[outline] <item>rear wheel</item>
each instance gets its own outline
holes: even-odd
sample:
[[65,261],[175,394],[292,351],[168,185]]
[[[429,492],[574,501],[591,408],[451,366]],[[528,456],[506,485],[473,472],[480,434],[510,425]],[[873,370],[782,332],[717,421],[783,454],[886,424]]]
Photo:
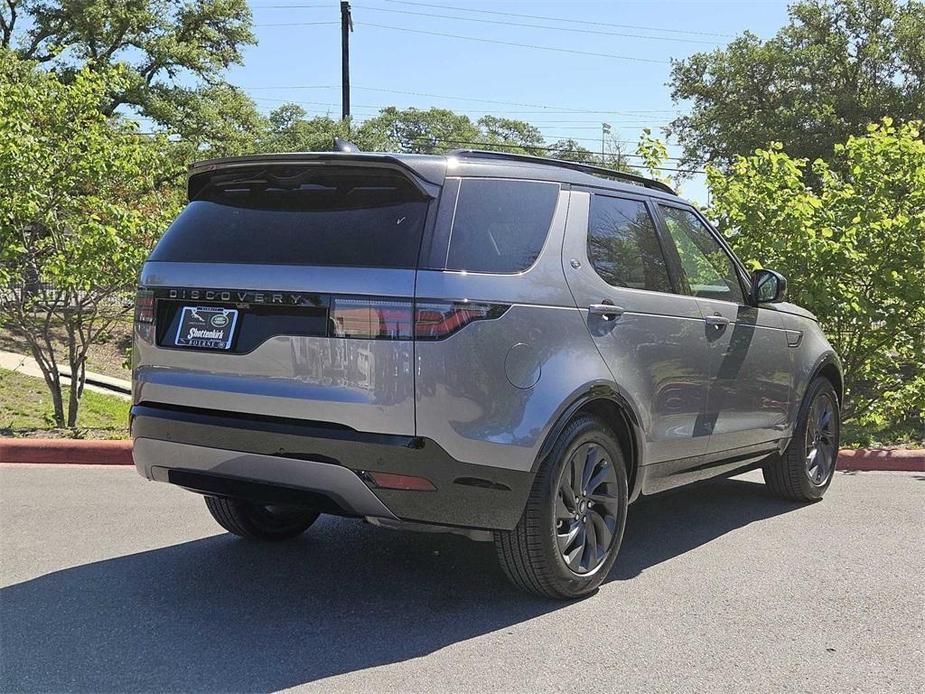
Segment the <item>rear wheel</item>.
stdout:
[[541,465],[521,519],[513,530],[495,532],[495,545],[501,565],[510,580],[520,588],[543,596],[564,599],[580,597],[596,590],[606,577],[615,560],[621,544],[627,509],[627,475],[620,447],[611,431],[596,417],[584,415],[571,422],[560,436],[552,452]]
[[840,416],[837,396],[831,382],[821,376],[811,383],[803,402],[794,434],[785,452],[765,465],[763,471],[765,482],[776,495],[791,501],[813,501],[821,499],[830,484],[834,474],[838,454],[840,427]]
[[259,540],[274,541],[286,540],[299,535],[309,528],[320,514],[296,507],[273,505],[263,505],[243,500],[206,496],[205,501],[208,509],[215,520],[227,531],[242,537]]

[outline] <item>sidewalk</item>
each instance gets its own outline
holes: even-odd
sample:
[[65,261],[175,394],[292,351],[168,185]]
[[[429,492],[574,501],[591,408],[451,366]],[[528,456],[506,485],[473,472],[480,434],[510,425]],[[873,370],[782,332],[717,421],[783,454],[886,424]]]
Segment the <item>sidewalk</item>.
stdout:
[[[94,373],[87,371],[85,379],[85,388],[92,391],[121,398],[127,400],[131,400],[131,385],[130,381]],[[0,351],[0,368],[39,378],[43,378],[42,372],[37,362],[31,357],[5,351]],[[61,373],[63,382],[67,383],[70,379],[70,372],[62,368]]]

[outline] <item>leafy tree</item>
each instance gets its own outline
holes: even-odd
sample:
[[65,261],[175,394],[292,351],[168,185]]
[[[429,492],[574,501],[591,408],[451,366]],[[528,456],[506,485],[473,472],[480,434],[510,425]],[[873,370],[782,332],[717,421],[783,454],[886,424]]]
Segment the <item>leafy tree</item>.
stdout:
[[557,140],[550,145],[546,151],[546,156],[567,161],[594,164],[600,164],[600,157],[587,148],[582,146],[579,142],[572,138],[566,138]]
[[[888,118],[833,148],[832,163],[791,158],[779,143],[746,157],[737,157],[727,173],[708,166],[708,179],[714,203],[709,211],[744,260],[776,269],[788,277],[792,299],[815,313],[844,363],[846,382],[845,419],[868,434],[901,422],[917,422],[921,432],[925,418],[925,148],[919,121],[897,126]],[[810,174],[821,183],[815,190],[806,183]]]
[[[26,339],[41,368],[53,402],[56,425],[74,427],[83,390],[87,349],[131,309],[126,300],[145,256],[181,203],[178,189],[158,183],[174,177],[165,139],[140,136],[134,125],[114,116],[107,117],[99,106],[132,79],[123,70],[75,72],[67,84],[0,48],[0,188],[5,192],[0,198],[0,322]],[[72,377],[67,390],[67,408],[62,393],[62,366],[66,364]]]
[[241,48],[256,42],[251,30],[251,14],[246,0],[6,0],[0,8],[0,47],[14,49],[21,58],[32,60],[55,72],[65,83],[81,71],[102,72],[119,65],[126,67],[118,83],[111,82],[101,107],[107,115],[122,107],[132,110],[188,140],[196,148],[216,143],[213,154],[233,153],[241,148],[239,131],[251,131],[260,118],[252,100],[222,81],[222,72],[231,65],[241,63]]
[[722,49],[674,62],[670,82],[674,101],[690,103],[690,113],[674,120],[667,130],[683,144],[685,165],[698,165],[705,161],[725,165],[773,141],[784,142],[784,150],[790,155],[833,162],[835,143],[844,143],[850,135],[863,135],[867,124],[888,116],[901,120],[920,118],[925,111],[925,4],[916,0],[804,0],[789,7],[790,22],[767,42],[747,32]]
[[439,108],[424,110],[410,108],[402,110],[395,107],[386,107],[378,115],[368,120],[357,130],[355,142],[363,149],[378,151],[408,151],[418,153],[442,153],[478,141],[480,136],[479,128],[466,115]]
[[487,115],[474,122],[466,114],[459,114],[447,109],[435,108],[424,110],[414,108],[402,109],[388,107],[358,127],[351,138],[361,149],[372,151],[404,151],[418,153],[443,153],[454,149],[469,148],[495,150],[541,155],[547,152],[543,136],[537,127],[523,121]]
[[257,151],[268,152],[323,151],[330,150],[335,137],[351,139],[348,124],[339,120],[335,120],[328,116],[308,118],[305,109],[295,104],[286,104],[272,111],[268,118],[266,133],[258,141],[256,147]]
[[477,122],[479,133],[479,141],[488,144],[479,146],[490,148],[498,146],[502,147],[507,151],[536,155],[542,155],[546,152],[544,147],[545,141],[539,128],[524,121],[488,115],[484,115]]
[[265,136],[268,126],[265,117],[259,113],[250,97],[239,89],[222,81],[192,89],[177,87],[160,89],[150,95],[145,107],[145,115],[163,127],[158,129],[179,137],[171,139],[174,156],[180,161],[186,162],[211,157],[230,156],[254,152],[255,143]]
[[672,179],[663,175],[662,170],[668,158],[668,150],[666,144],[661,140],[653,136],[650,129],[646,128],[641,132],[637,146],[637,150],[650,177],[673,186],[678,189],[678,181]]

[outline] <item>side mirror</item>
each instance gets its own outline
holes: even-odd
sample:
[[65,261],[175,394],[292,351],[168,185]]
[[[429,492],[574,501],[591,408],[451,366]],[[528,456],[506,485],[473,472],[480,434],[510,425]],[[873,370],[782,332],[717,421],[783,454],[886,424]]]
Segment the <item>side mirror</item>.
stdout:
[[765,269],[753,271],[752,278],[751,294],[753,303],[757,304],[782,302],[785,299],[787,290],[787,281],[782,275],[774,271]]

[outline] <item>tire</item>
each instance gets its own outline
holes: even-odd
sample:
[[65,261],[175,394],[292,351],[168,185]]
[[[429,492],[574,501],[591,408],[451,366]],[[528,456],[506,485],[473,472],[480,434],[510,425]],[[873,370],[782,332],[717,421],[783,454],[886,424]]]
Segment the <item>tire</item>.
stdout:
[[213,518],[227,531],[244,538],[267,541],[282,541],[300,535],[312,525],[319,515],[315,512],[296,508],[266,506],[243,500],[205,496],[206,505]]
[[[554,599],[575,599],[594,592],[606,578],[618,554],[624,531],[628,501],[626,466],[618,442],[609,428],[595,416],[580,415],[563,430],[550,454],[540,466],[523,513],[516,527],[509,531],[496,531],[494,537],[496,551],[501,565],[508,578],[523,590]],[[576,485],[575,469],[583,464],[583,480]],[[591,473],[584,474],[590,464]]]
[[[766,484],[775,495],[790,501],[801,502],[811,502],[820,500],[831,483],[837,462],[840,428],[840,415],[837,395],[830,381],[822,377],[817,377],[808,388],[799,412],[797,424],[793,436],[784,453],[771,459],[763,468],[763,476]],[[826,411],[830,412],[826,421]]]

